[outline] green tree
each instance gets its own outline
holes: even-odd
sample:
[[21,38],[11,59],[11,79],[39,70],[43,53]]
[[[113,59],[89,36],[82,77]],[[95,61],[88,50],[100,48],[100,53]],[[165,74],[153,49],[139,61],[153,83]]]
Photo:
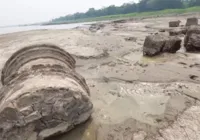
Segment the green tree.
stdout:
[[189,6],[200,6],[200,0],[190,0],[189,2]]
[[71,20],[76,20],[85,18],[98,17],[102,16],[120,14],[124,14],[136,12],[153,11],[167,9],[181,8],[185,8],[191,6],[200,6],[200,0],[140,0],[139,3],[130,2],[132,3],[126,3],[121,6],[117,6],[113,5],[106,7],[97,10],[93,8],[88,9],[88,11],[84,13],[80,13],[78,12],[73,14],[60,17],[52,20],[52,22],[63,22]]

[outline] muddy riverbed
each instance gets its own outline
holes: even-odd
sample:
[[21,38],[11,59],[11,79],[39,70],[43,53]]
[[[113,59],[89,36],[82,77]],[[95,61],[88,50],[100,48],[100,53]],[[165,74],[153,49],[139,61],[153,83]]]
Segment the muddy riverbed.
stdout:
[[[22,47],[34,44],[43,43],[50,43],[58,45],[73,55],[77,62],[76,71],[85,77],[91,91],[91,99],[94,105],[94,111],[90,120],[84,124],[78,126],[73,130],[66,134],[51,139],[54,140],[145,140],[196,140],[200,139],[200,84],[200,54],[196,53],[186,53],[183,47],[175,54],[165,54],[152,58],[142,57],[142,47],[146,36],[151,34],[158,33],[160,29],[168,29],[168,22],[172,20],[181,20],[181,25],[185,25],[187,16],[175,16],[171,17],[161,17],[132,20],[128,20],[124,22],[110,22],[104,23],[100,26],[91,28],[80,27],[75,29],[65,30],[42,30],[22,32],[0,35],[0,68],[2,68],[4,63],[14,52]],[[179,36],[183,39],[185,36]],[[166,31],[164,34],[168,34]]]

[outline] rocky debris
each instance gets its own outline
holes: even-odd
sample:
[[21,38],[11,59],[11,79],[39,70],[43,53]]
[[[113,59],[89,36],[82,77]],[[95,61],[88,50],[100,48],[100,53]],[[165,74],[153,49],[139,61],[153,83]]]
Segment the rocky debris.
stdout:
[[91,24],[91,27],[90,25],[89,29],[91,32],[96,32],[101,29],[105,27],[105,24],[99,23],[94,23],[96,24]]
[[84,78],[75,71],[75,61],[70,54],[56,46],[52,45],[36,45],[23,48],[12,55],[6,63],[2,71],[2,76],[1,78],[3,86],[0,92],[0,140],[43,140],[49,137],[64,133],[72,129],[77,125],[86,121],[91,115],[93,106],[89,98],[90,92]]
[[195,75],[189,75],[190,79],[195,80],[199,77]]
[[170,30],[169,33],[170,36],[185,35],[187,32],[187,28],[182,28],[178,29]]
[[188,30],[186,35],[184,39],[184,46],[186,50],[187,51],[189,52],[200,51],[200,26],[191,26]]
[[164,35],[158,34],[154,35],[151,35],[146,37],[143,47],[143,55],[146,56],[154,56],[164,52],[174,53],[181,48],[181,39],[177,37],[172,37]]
[[179,26],[181,22],[182,21],[179,20],[175,21],[170,21],[169,23],[169,27],[179,27]]
[[186,26],[197,25],[198,25],[198,19],[194,17],[190,18],[188,18],[186,24]]
[[131,41],[136,42],[137,38],[135,37],[127,37],[126,36],[125,41]]

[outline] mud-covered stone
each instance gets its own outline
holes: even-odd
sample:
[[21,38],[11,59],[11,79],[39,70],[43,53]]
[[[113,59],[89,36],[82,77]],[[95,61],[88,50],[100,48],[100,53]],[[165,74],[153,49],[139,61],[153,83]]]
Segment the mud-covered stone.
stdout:
[[170,21],[169,23],[169,27],[179,27],[181,21],[179,20],[175,21]]
[[184,39],[184,46],[186,50],[186,51],[191,52],[196,51],[200,51],[200,26],[191,26],[188,30],[186,35]]
[[0,140],[42,140],[52,136],[58,135],[66,132],[72,129],[77,125],[86,121],[91,115],[93,106],[89,98],[89,89],[83,77],[81,76],[74,70],[75,66],[75,61],[71,56],[71,55],[58,47],[53,45],[36,45],[24,48],[14,53],[6,63],[3,69],[2,76],[2,80],[3,86],[0,92]]
[[170,30],[169,33],[170,36],[185,35],[187,32],[187,28],[182,28],[178,29]]
[[190,18],[188,18],[186,24],[186,26],[197,25],[198,25],[198,19],[194,17]]
[[169,37],[168,41],[167,39],[164,46],[162,50],[162,52],[175,53],[177,52],[175,51],[178,51],[181,47],[181,39],[177,37]]
[[165,35],[159,34],[155,34],[157,35],[151,35],[146,37],[143,47],[143,55],[146,56],[154,56],[164,52],[174,53],[178,50],[180,49],[181,45],[181,39],[177,37],[170,37]]
[[166,38],[165,36],[157,34],[158,35],[151,35],[146,37],[143,47],[143,55],[146,56],[154,56],[160,53],[161,53],[162,49],[164,46]]

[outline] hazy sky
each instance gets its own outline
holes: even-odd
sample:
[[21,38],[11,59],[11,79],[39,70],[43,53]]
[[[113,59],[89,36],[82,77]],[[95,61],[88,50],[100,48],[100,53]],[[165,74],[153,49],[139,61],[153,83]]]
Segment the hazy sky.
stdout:
[[38,22],[47,21],[53,18],[70,14],[77,12],[85,12],[87,9],[92,7],[97,8],[101,8],[105,6],[108,6],[113,4],[117,6],[127,2],[136,1],[136,2],[139,0],[0,0],[0,26],[5,25],[13,25],[20,24],[33,23]]

